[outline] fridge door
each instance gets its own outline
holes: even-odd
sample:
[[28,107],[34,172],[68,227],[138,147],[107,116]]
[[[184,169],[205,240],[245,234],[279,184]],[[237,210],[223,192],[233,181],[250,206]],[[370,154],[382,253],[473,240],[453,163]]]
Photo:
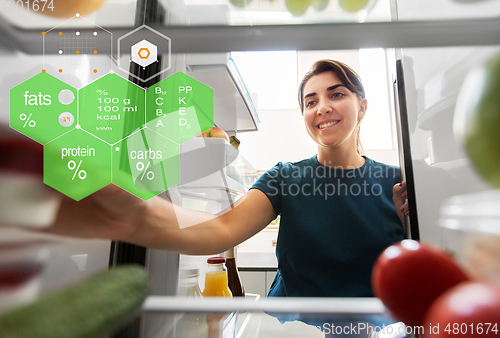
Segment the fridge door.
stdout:
[[[422,241],[450,249],[450,243],[460,243],[456,239],[452,238],[438,226],[440,206],[448,197],[490,189],[476,173],[453,130],[454,113],[462,84],[469,71],[499,51],[498,46],[468,46],[462,47],[407,48],[397,49],[398,67],[397,81],[400,88],[400,110],[404,115],[402,138],[408,142],[404,147],[405,166],[410,159],[406,168],[407,178],[412,185],[409,189],[411,218],[411,227],[419,229],[417,233]],[[439,17],[456,18],[487,16],[500,12],[499,3],[495,1],[475,2],[466,3],[441,0],[429,2],[417,8],[413,2],[397,1],[397,16],[399,20],[404,20]]]

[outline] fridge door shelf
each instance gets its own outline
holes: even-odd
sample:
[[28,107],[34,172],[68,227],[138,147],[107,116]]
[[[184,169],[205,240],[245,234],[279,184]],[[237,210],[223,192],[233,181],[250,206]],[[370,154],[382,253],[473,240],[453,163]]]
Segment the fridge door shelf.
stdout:
[[427,130],[438,130],[448,125],[453,118],[455,106],[463,82],[471,68],[475,67],[481,60],[486,60],[498,52],[498,47],[493,46],[488,48],[466,47],[450,49],[449,54],[443,53],[443,59],[433,71],[422,81],[423,83],[418,90],[422,101],[421,104],[424,108],[419,114],[418,127]]
[[259,120],[258,114],[248,90],[243,81],[233,60],[229,57],[229,53],[221,54],[186,54],[187,74],[210,87],[214,90],[214,109],[215,125],[229,132],[240,132],[257,131]]
[[238,150],[222,138],[206,138],[198,137],[190,140],[181,145],[180,166],[180,184],[168,190],[173,202],[188,208],[213,213],[217,213],[227,208],[239,198],[245,194],[246,190],[245,186],[241,183],[228,176],[227,168],[238,156]]
[[229,177],[216,174],[206,178],[207,181],[201,180],[196,184],[188,186],[179,186],[178,190],[183,197],[190,198],[223,202],[224,201],[233,203],[240,197],[244,195],[245,191],[245,187],[240,183]]
[[[257,131],[259,120],[258,114],[248,91],[236,66],[230,57],[230,53],[220,53],[186,54],[186,65],[187,69],[186,73],[201,82],[212,88],[214,92],[214,122],[216,126],[230,132],[236,132]],[[230,7],[224,4],[218,5],[211,4],[209,5],[191,5],[187,6],[189,14],[189,25],[221,25],[225,26],[230,24]]]
[[228,172],[227,168],[231,163],[235,161],[239,154],[238,150],[229,143],[224,138],[208,138],[198,137],[190,140],[181,145],[180,166],[181,175],[178,190],[188,195],[217,200],[225,199],[225,195],[228,193],[236,195],[242,195],[246,192],[243,184],[228,176]]
[[181,172],[187,171],[181,179],[181,184],[191,181],[199,175],[202,177],[226,167],[236,159],[239,153],[238,150],[223,138],[217,137],[195,137],[186,142],[181,145]]

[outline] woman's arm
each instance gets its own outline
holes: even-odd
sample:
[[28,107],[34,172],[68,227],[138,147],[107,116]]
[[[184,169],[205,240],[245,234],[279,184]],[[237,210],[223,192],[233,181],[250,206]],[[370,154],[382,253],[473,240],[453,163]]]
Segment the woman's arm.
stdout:
[[218,216],[203,212],[195,211],[177,206],[159,197],[155,197],[146,202],[113,185],[111,185],[78,202],[65,198],[60,208],[56,223],[45,231],[49,233],[87,238],[101,238],[122,241],[148,247],[162,249],[188,254],[213,254],[221,252],[242,242],[260,231],[276,217],[272,204],[264,193],[259,190],[252,189],[229,209]]

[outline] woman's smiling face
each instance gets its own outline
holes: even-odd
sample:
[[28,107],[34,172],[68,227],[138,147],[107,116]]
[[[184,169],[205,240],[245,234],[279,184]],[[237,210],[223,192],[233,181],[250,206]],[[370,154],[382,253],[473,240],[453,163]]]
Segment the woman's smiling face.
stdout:
[[303,96],[304,108],[304,119],[307,131],[313,140],[319,145],[328,147],[353,146],[355,151],[356,128],[358,124],[358,120],[362,119],[366,110],[366,99],[361,99],[344,85],[333,71],[327,71],[311,77],[304,86]]

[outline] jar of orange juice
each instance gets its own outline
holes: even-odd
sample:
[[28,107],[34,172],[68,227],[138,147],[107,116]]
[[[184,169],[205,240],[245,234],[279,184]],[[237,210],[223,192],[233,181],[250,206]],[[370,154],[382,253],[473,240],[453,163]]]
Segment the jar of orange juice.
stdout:
[[228,286],[228,277],[226,269],[224,265],[225,261],[225,257],[212,257],[207,259],[208,266],[205,277],[205,287],[202,293],[203,297],[232,297],[232,294]]

